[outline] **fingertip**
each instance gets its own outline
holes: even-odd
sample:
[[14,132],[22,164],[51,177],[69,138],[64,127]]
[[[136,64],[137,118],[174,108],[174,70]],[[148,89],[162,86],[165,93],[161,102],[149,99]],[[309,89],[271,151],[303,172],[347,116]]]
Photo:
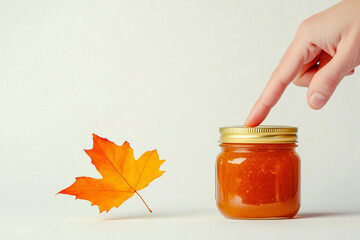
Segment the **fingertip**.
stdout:
[[321,109],[326,104],[327,100],[327,99],[323,94],[316,92],[309,97],[308,104],[312,109],[317,110]]
[[245,126],[248,127],[255,127],[259,125],[260,124],[256,124],[256,123],[251,121],[251,118],[250,120],[248,116],[248,120],[247,118],[246,121],[244,123]]
[[302,87],[308,87],[309,85],[309,81],[305,82],[305,81],[302,80],[304,79],[297,79],[293,81],[293,83],[295,86]]
[[245,121],[244,124],[246,127],[255,127],[261,124],[266,117],[269,111],[268,111],[264,109],[258,109],[255,105],[254,107],[251,111],[249,115]]
[[255,105],[251,110],[249,114],[244,123],[244,126],[248,127],[252,127],[256,126],[255,122],[253,120],[253,114],[254,116],[253,112],[255,107]]

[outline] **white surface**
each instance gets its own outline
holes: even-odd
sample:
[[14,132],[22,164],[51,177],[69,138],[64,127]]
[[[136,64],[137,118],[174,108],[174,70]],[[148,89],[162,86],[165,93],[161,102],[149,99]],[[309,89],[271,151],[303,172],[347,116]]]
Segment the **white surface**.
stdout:
[[46,217],[36,217],[16,219],[10,218],[1,222],[0,230],[2,235],[2,239],[120,239],[271,239],[356,239],[360,238],[359,222],[360,218],[360,213],[319,213],[299,214],[295,219],[287,220],[234,220],[226,219],[216,213],[192,211],[183,213],[170,212],[156,213],[152,215],[147,214],[123,216],[108,216],[87,218],[75,217],[70,218]]
[[[289,236],[311,236],[325,239],[359,235],[360,183],[358,172],[360,167],[359,128],[360,115],[359,74],[355,74],[342,82],[328,105],[322,111],[313,111],[306,105],[306,89],[290,86],[264,123],[294,125],[299,127],[299,153],[302,159],[302,212],[309,217],[286,221],[234,221],[223,219],[216,211],[214,204],[214,163],[217,152],[218,127],[242,123],[292,38],[300,22],[307,17],[331,5],[336,1],[192,1],[0,1],[0,239],[14,239],[32,235],[34,239],[62,239],[66,236],[98,236],[102,234],[127,239],[132,235],[145,237],[156,233],[163,239],[174,236],[218,238],[223,235],[238,237],[243,235],[264,237]],[[82,149],[92,148],[91,136],[93,132],[120,144],[125,140],[130,142],[137,156],[147,150],[158,149],[160,157],[167,160],[163,166],[166,174],[140,193],[154,211],[154,215],[146,215],[144,207],[138,199],[131,199],[118,209],[114,209],[108,214],[98,214],[97,208],[84,201],[75,201],[69,196],[55,196],[56,192],[70,185],[77,176],[100,177]],[[117,217],[126,219],[115,221],[102,220]],[[310,217],[317,212],[325,215]]]

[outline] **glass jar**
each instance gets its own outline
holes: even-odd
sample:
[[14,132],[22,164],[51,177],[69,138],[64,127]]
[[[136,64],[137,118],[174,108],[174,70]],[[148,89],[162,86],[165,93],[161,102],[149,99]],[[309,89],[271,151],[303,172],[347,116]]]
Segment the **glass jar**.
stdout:
[[300,207],[300,159],[298,155],[295,151],[297,139],[297,127],[273,126],[261,126],[254,128],[249,128],[242,126],[220,128],[220,146],[222,150],[217,159],[216,168],[216,199],[218,208],[223,215],[230,218],[249,219],[270,219],[291,218],[296,215]]

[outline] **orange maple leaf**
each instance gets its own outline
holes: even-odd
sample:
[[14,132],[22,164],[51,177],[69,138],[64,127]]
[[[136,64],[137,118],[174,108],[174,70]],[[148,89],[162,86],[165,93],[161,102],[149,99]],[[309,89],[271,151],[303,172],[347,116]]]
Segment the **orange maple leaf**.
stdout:
[[125,201],[131,197],[136,193],[143,202],[150,212],[152,212],[138,192],[140,190],[146,187],[155,179],[160,177],[165,171],[160,171],[159,168],[165,160],[160,160],[156,150],[145,152],[139,159],[135,160],[133,150],[128,142],[125,141],[123,145],[119,146],[105,138],[93,134],[93,148],[85,151],[90,158],[92,163],[96,168],[98,172],[102,175],[102,179],[96,179],[89,177],[77,177],[75,182],[67,188],[58,193],[63,194],[73,195],[78,199],[82,199],[90,201],[94,205],[98,206],[100,212],[107,211],[114,207],[119,207]]

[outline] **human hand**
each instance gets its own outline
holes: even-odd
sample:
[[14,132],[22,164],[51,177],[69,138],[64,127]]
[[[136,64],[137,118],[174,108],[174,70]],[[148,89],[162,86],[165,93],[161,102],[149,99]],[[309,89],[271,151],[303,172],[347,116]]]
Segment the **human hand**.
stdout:
[[299,86],[308,87],[307,100],[310,107],[317,110],[322,108],[330,98],[337,86],[344,77],[353,73],[355,67],[360,64],[360,0],[345,0],[307,19],[301,23],[293,40],[271,77],[261,95],[253,107],[245,123],[245,126],[254,127],[260,124],[266,117],[272,108],[277,102],[288,85],[292,82]]

